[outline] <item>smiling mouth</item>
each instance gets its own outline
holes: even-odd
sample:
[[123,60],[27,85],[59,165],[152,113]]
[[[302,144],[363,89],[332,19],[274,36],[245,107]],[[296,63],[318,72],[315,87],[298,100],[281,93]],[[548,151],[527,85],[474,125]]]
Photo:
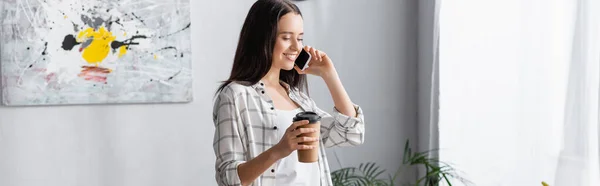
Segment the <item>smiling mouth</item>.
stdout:
[[295,54],[284,54],[285,57],[290,60],[293,61],[296,59],[297,55]]

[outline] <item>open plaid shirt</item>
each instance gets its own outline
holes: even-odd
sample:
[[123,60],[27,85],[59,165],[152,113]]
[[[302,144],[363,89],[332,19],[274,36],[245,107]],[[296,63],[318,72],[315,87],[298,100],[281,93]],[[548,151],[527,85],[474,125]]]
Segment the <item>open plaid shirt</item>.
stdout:
[[[216,158],[215,166],[216,172],[215,176],[218,184],[222,186],[237,186],[241,184],[237,169],[238,165],[254,158],[272,147],[280,141],[281,137],[276,130],[286,130],[286,128],[277,128],[277,123],[274,123],[276,116],[272,99],[265,93],[263,81],[252,85],[245,82],[233,82],[228,85],[219,93],[214,102],[213,115],[215,130],[213,145]],[[322,186],[333,186],[325,151],[325,147],[342,146],[354,146],[364,143],[364,118],[362,110],[358,105],[354,105],[358,115],[354,117],[344,115],[334,108],[332,114],[325,112],[317,107],[314,101],[296,88],[290,88],[288,84],[282,83],[288,91],[289,97],[305,111],[313,111],[322,117],[321,123],[319,147],[319,167]],[[253,182],[253,186],[275,186],[275,181],[278,161]]]

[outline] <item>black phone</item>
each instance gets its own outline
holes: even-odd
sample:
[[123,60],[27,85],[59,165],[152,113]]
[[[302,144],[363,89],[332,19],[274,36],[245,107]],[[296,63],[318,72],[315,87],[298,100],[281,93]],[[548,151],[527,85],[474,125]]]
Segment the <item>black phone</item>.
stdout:
[[308,66],[312,56],[307,52],[303,48],[298,56],[295,61],[295,65],[298,66],[303,72]]

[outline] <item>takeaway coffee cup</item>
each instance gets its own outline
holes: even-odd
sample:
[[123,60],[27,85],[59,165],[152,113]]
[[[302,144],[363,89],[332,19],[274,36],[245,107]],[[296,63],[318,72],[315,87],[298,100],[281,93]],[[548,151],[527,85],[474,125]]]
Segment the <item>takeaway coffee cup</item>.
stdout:
[[[314,112],[306,111],[308,112],[301,112],[296,115],[293,120],[294,122],[304,120],[308,120],[310,123],[299,127],[300,128],[312,128],[316,129],[316,132],[310,133],[306,133],[299,135],[302,137],[306,136],[307,137],[311,137],[320,138],[320,123],[321,117]],[[297,150],[298,157],[298,161],[304,163],[310,163],[318,161],[318,151],[319,141],[314,141],[312,142],[304,142],[300,144],[315,146],[316,148],[305,150]]]

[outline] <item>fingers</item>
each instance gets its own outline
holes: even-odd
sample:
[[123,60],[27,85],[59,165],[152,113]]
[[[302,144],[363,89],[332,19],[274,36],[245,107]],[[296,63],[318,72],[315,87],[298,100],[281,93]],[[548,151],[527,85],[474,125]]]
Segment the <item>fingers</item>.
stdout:
[[312,56],[316,59],[318,59],[318,57],[316,53],[316,49],[314,49],[314,48],[309,46],[309,50],[308,51],[311,55]]
[[310,145],[298,145],[297,148],[298,146],[297,150],[307,150],[316,148],[316,146]]
[[292,132],[291,135],[294,136],[298,136],[305,133],[310,133],[317,132],[317,130],[313,128],[298,128]]
[[310,53],[310,50],[312,47],[307,45],[305,47],[304,45],[304,50],[308,52],[311,54],[313,53]]
[[322,61],[324,55],[322,54],[325,54],[321,51],[317,50],[316,52],[318,57],[318,60],[321,61]]
[[310,46],[305,46],[304,49],[305,50],[316,60],[318,61],[322,61],[322,59],[325,53],[322,52]]
[[287,130],[289,130],[286,132],[295,137],[301,134],[308,133],[317,132],[317,129],[311,128],[299,128],[299,127],[310,123],[309,122],[308,120],[300,120],[302,121],[297,121],[292,124]]
[[299,138],[295,138],[294,141],[296,143],[312,142],[315,142],[320,140],[316,137],[297,137]]
[[299,127],[300,126],[308,124],[310,122],[307,120],[299,120],[301,121],[297,121],[293,123],[290,127],[287,128],[289,129],[295,129]]

